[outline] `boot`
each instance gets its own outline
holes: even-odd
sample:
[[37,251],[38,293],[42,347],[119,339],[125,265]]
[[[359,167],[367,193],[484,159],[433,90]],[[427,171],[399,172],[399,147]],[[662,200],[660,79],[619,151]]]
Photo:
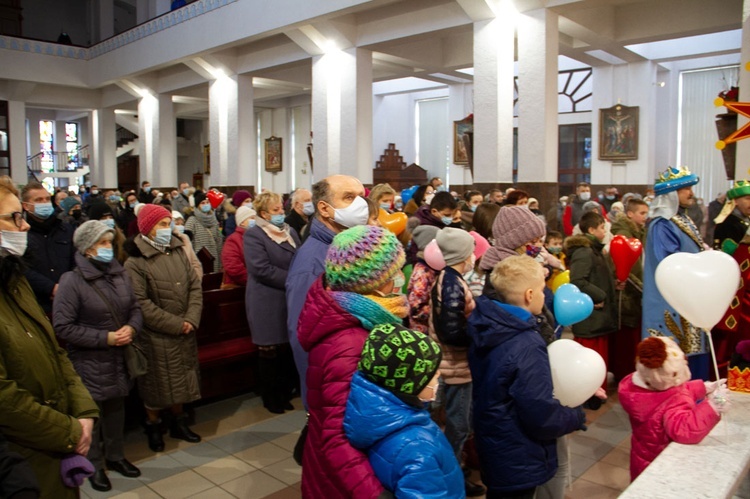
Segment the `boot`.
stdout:
[[155,452],[160,452],[164,451],[165,446],[160,427],[161,419],[155,422],[147,421],[145,427],[145,431],[148,438],[148,444],[150,449]]
[[280,391],[279,374],[279,360],[275,347],[261,352],[258,358],[258,377],[259,391],[265,408],[270,412],[276,414],[282,414],[286,411],[284,406],[286,401],[282,399]]
[[187,442],[196,443],[201,441],[201,437],[197,434],[191,431],[187,423],[187,417],[184,413],[174,417],[170,426],[170,437],[187,441]]

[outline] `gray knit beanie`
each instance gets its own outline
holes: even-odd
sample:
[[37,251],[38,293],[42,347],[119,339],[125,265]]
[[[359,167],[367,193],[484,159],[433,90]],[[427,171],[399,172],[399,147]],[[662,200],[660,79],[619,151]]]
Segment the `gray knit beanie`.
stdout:
[[416,246],[419,251],[423,251],[427,245],[435,238],[439,230],[437,227],[433,226],[424,225],[420,225],[413,230],[412,237],[412,241]]
[[474,250],[475,244],[474,238],[467,232],[461,229],[447,227],[438,231],[435,238],[445,261],[446,265],[450,266],[467,260]]
[[114,237],[114,230],[110,228],[99,220],[91,220],[80,225],[75,232],[73,236],[73,243],[76,248],[81,254],[85,254],[86,251],[99,241],[99,240],[104,234],[109,233]]
[[500,209],[493,223],[493,235],[495,242],[494,246],[497,247],[512,250],[537,239],[544,236],[546,232],[545,224],[532,212],[524,206],[507,206]]

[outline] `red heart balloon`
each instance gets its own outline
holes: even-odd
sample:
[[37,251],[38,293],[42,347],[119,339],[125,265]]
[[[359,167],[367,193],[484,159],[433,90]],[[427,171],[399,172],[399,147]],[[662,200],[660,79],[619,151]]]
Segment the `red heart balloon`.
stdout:
[[628,238],[622,235],[615,235],[610,244],[610,254],[615,265],[616,276],[619,281],[626,281],[633,266],[640,257],[642,253],[642,242],[636,238]]
[[218,208],[226,198],[224,194],[214,190],[210,190],[206,196],[209,201],[211,206],[214,210]]

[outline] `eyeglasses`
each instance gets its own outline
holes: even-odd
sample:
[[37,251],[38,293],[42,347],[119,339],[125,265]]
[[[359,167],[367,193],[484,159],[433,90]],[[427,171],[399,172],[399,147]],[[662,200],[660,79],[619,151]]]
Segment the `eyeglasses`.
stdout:
[[18,228],[22,228],[23,223],[24,221],[23,214],[20,212],[11,212],[13,213],[1,214],[0,213],[0,218],[11,218],[16,226]]

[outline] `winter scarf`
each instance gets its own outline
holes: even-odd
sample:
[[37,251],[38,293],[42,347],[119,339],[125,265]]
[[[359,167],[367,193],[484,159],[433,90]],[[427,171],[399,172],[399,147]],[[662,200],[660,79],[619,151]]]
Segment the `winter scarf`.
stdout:
[[[351,292],[334,291],[330,291],[331,296],[341,308],[359,320],[365,329],[370,330],[377,325],[381,324],[394,323],[401,324],[403,319],[395,314],[393,310],[389,310],[383,307],[393,305],[391,297],[386,298],[378,297],[371,295],[366,296]],[[396,311],[401,307],[394,307]],[[376,299],[382,303],[375,302]]]

